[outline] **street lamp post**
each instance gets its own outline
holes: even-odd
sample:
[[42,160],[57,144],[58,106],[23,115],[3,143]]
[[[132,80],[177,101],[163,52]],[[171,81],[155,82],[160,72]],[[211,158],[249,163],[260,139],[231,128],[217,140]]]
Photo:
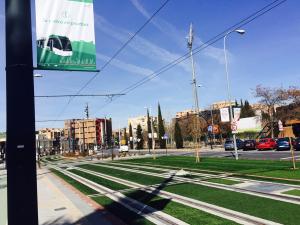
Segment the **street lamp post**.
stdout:
[[149,109],[149,115],[150,113],[149,117],[150,117],[151,128],[152,144],[153,159],[156,159],[155,153],[154,149],[155,151],[155,143],[154,134],[153,121],[153,117],[151,115],[151,107],[145,107],[148,111]]
[[[226,45],[226,40],[227,36],[233,32],[235,32],[242,35],[245,33],[245,30],[237,29],[239,30],[234,30],[227,32],[223,39],[224,43],[224,49],[225,67],[226,73],[227,89],[227,93],[229,105],[230,113],[230,123],[234,122],[233,121],[233,110],[231,102],[230,85],[229,81],[228,64],[227,60]],[[235,159],[238,160],[238,153],[237,151],[236,136],[234,132],[233,135],[234,146],[235,154]]]

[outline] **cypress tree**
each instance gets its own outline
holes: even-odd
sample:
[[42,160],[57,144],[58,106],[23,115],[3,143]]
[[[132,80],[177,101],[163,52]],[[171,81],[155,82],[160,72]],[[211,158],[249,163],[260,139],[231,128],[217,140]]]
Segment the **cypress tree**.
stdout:
[[152,138],[149,137],[149,134],[153,133],[152,132],[151,127],[151,123],[149,114],[149,110],[147,108],[147,130],[148,134],[147,134],[148,136],[147,135],[148,144],[147,142],[148,146],[148,149],[151,149],[152,147]]
[[176,144],[176,148],[178,149],[179,148],[183,148],[183,140],[180,127],[178,122],[177,119],[175,123],[174,136]]
[[[133,132],[131,122],[129,125],[129,138],[132,138],[133,138]],[[131,139],[130,142],[130,149],[133,149],[133,140]]]
[[162,148],[163,150],[166,146],[166,140],[161,138],[164,136],[165,132],[164,124],[163,121],[161,111],[160,105],[158,102],[158,137],[161,150]]
[[140,124],[138,124],[136,133],[137,141],[137,149],[143,149],[143,140],[142,129]]

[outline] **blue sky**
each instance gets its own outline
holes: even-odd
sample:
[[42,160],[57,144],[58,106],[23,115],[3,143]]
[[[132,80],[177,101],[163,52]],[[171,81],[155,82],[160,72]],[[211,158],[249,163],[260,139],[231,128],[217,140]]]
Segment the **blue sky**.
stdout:
[[[195,47],[272,1],[268,0],[256,0],[250,1],[242,0],[171,0],[166,6],[122,52],[82,93],[89,94],[116,93],[153,72],[187,52],[186,39],[190,22],[194,24],[195,40]],[[253,96],[252,90],[259,84],[273,87],[298,85],[300,80],[300,16],[299,12],[300,4],[299,0],[289,0],[280,6],[244,27],[248,33],[242,36],[231,34],[228,38],[227,44],[229,56],[229,71],[233,98],[240,99],[247,99],[251,102],[258,101]],[[58,117],[61,110],[67,103],[69,99],[36,99],[36,120],[84,118],[84,104],[89,103],[91,117],[112,117],[114,128],[127,125],[127,118],[145,114],[145,106],[152,106],[153,112],[157,113],[157,103],[160,102],[163,115],[168,119],[174,116],[176,112],[194,107],[193,102],[191,84],[191,62],[187,60],[142,86],[125,96],[121,97],[102,108],[108,99],[102,98],[75,98],[68,106],[62,115]],[[164,1],[160,0],[95,0],[94,6],[97,56],[97,67],[101,67]],[[199,91],[199,102],[201,108],[205,108],[215,101],[226,100],[225,69],[224,65],[223,42],[221,40],[195,56],[197,81],[204,86]],[[35,95],[68,94],[74,94],[94,73],[37,71],[44,76],[35,80]],[[5,56],[4,1],[0,2],[0,47],[2,51],[0,58],[0,131],[4,131],[6,126],[5,95]],[[37,128],[46,127],[63,127],[63,122],[36,123]],[[33,39],[35,37],[33,28]]]

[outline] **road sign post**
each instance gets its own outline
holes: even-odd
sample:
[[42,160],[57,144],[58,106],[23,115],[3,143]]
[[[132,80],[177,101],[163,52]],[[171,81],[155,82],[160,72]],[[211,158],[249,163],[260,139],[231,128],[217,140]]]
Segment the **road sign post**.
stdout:
[[7,127],[7,191],[8,213],[8,225],[14,225],[25,224],[38,225],[37,189],[36,168],[35,126],[34,91],[33,75],[32,42],[31,19],[31,13],[30,0],[5,0],[6,50],[6,69]]

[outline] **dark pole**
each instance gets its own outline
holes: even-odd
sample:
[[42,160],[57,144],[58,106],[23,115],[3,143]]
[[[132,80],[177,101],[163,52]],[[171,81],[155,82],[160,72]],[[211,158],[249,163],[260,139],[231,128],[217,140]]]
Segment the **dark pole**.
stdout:
[[30,0],[5,0],[5,7],[6,31],[6,63],[7,125],[7,181],[8,225],[16,225],[23,224],[38,225],[37,190],[36,167],[35,125],[34,93],[33,72],[32,49],[31,18],[31,11]]

